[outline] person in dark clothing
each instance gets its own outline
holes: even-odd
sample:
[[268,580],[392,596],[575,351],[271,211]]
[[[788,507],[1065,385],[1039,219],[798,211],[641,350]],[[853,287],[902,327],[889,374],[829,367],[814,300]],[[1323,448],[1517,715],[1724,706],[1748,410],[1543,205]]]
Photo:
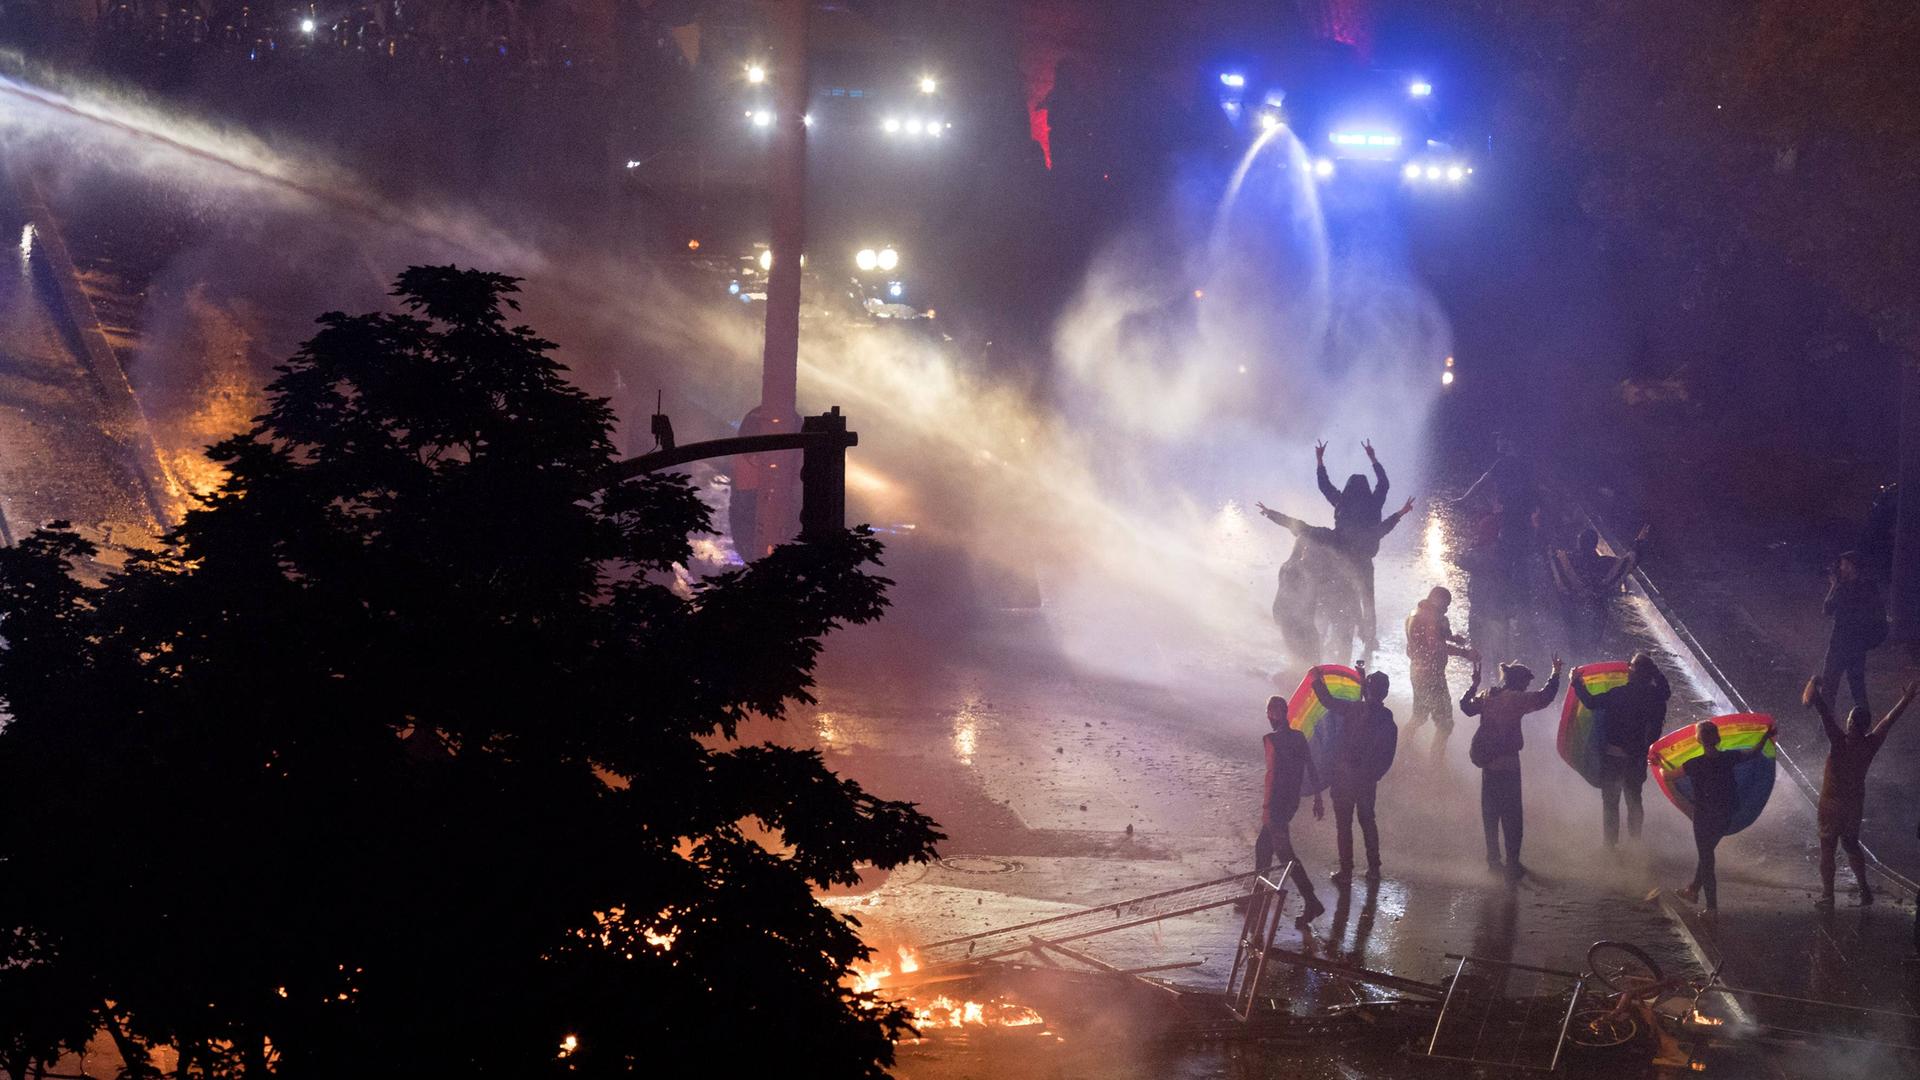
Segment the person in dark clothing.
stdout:
[[1770,727],[1760,746],[1744,751],[1721,751],[1718,726],[1710,720],[1696,723],[1696,733],[1705,753],[1686,762],[1682,769],[1691,786],[1693,807],[1692,823],[1697,855],[1696,873],[1691,883],[1677,892],[1690,903],[1696,901],[1704,890],[1706,911],[1717,912],[1717,883],[1715,873],[1715,851],[1730,828],[1735,792],[1735,767],[1760,755],[1775,736]]
[[1362,681],[1362,699],[1350,702],[1332,695],[1317,670],[1312,681],[1313,692],[1332,717],[1337,718],[1332,746],[1330,786],[1335,812],[1339,869],[1331,880],[1343,888],[1351,882],[1353,866],[1353,821],[1357,814],[1366,850],[1368,881],[1377,882],[1381,876],[1379,838],[1375,813],[1377,784],[1391,765],[1397,741],[1397,729],[1391,712],[1384,704],[1389,688],[1388,676],[1381,672],[1366,673],[1363,662],[1355,662]]
[[1480,654],[1453,632],[1447,616],[1453,596],[1444,586],[1434,586],[1405,621],[1406,646],[1412,686],[1412,711],[1410,730],[1430,721],[1434,726],[1433,748],[1437,751],[1443,746],[1454,725],[1453,698],[1446,681],[1446,665],[1449,657],[1457,656],[1476,662]]
[[1312,790],[1312,809],[1315,820],[1324,818],[1324,804],[1319,793],[1320,782],[1305,735],[1289,726],[1287,701],[1275,695],[1268,700],[1266,712],[1271,731],[1262,739],[1266,766],[1263,793],[1262,822],[1255,846],[1256,870],[1266,872],[1277,858],[1291,863],[1290,879],[1304,900],[1305,909],[1296,924],[1303,928],[1326,910],[1319,901],[1310,878],[1290,843],[1290,824],[1300,801],[1303,778]]
[[1539,496],[1531,463],[1519,456],[1516,442],[1506,433],[1495,433],[1496,460],[1458,501],[1470,505],[1478,497],[1495,491],[1500,495],[1501,513],[1499,531],[1499,547],[1503,557],[1512,563],[1518,577],[1518,569],[1531,545],[1534,514],[1539,509]]
[[1885,584],[1891,581],[1893,565],[1894,535],[1897,523],[1899,499],[1899,484],[1890,482],[1880,488],[1871,503],[1858,547],[1867,568],[1878,582]]
[[1378,648],[1373,559],[1377,556],[1382,533],[1378,532],[1389,487],[1388,476],[1369,441],[1363,441],[1363,448],[1371,464],[1376,482],[1370,487],[1365,475],[1352,474],[1341,489],[1334,489],[1324,463],[1326,442],[1316,443],[1316,477],[1319,489],[1334,509],[1334,529],[1345,541],[1344,550],[1353,565],[1359,604],[1359,632],[1366,652],[1370,654]]
[[1920,683],[1909,683],[1895,707],[1875,726],[1869,713],[1859,706],[1851,711],[1844,731],[1835,721],[1827,701],[1825,686],[1818,677],[1810,680],[1803,693],[1803,703],[1816,710],[1830,746],[1818,808],[1823,893],[1821,903],[1828,906],[1834,902],[1835,848],[1844,846],[1856,880],[1862,905],[1873,903],[1873,894],[1865,872],[1865,854],[1858,836],[1864,813],[1867,770],[1896,722],[1920,690]]
[[1845,676],[1855,707],[1872,713],[1867,695],[1865,667],[1867,653],[1885,641],[1888,635],[1887,614],[1879,589],[1865,571],[1864,561],[1858,553],[1846,552],[1829,571],[1829,590],[1823,603],[1823,612],[1834,621],[1821,677],[1822,684],[1832,690],[1833,704],[1838,705],[1838,678]]
[[1559,549],[1554,552],[1550,566],[1574,646],[1584,652],[1597,648],[1604,634],[1609,618],[1609,602],[1624,577],[1638,563],[1641,547],[1650,532],[1644,527],[1636,537],[1634,550],[1623,558],[1606,554],[1599,550],[1600,538],[1597,530],[1589,527],[1580,530],[1574,550]]
[[[1468,689],[1459,704],[1464,715],[1481,717],[1469,752],[1473,764],[1482,770],[1481,803],[1488,869],[1517,883],[1527,872],[1519,859],[1524,827],[1519,753],[1524,744],[1521,720],[1528,714],[1547,707],[1555,699],[1564,664],[1555,657],[1549,681],[1540,691],[1528,692],[1534,673],[1518,662],[1500,664],[1501,684],[1479,695],[1481,668],[1475,664]],[[1501,862],[1501,840],[1504,833],[1505,863]]]
[[[1344,531],[1311,525],[1255,502],[1262,516],[1290,530],[1303,542],[1315,546],[1308,549],[1308,564],[1323,569],[1317,577],[1316,610],[1332,618],[1335,625],[1334,644],[1342,640],[1339,630],[1346,630],[1345,641],[1352,637],[1350,600],[1358,593],[1359,583],[1352,556],[1357,544],[1377,552],[1379,543],[1413,509],[1414,501],[1410,498],[1399,510],[1371,526],[1354,525]],[[1334,655],[1345,653],[1345,645],[1334,649]]]
[[1650,656],[1641,651],[1630,658],[1628,682],[1598,694],[1591,693],[1579,678],[1571,683],[1577,699],[1595,714],[1602,746],[1601,779],[1604,841],[1609,848],[1617,847],[1619,837],[1619,804],[1624,794],[1627,807],[1629,836],[1639,838],[1644,818],[1642,786],[1649,773],[1644,766],[1650,746],[1663,734],[1670,689],[1668,681]]
[[1459,547],[1458,565],[1466,575],[1468,610],[1467,637],[1484,653],[1498,653],[1510,643],[1510,620],[1514,588],[1499,548],[1499,531],[1504,509],[1496,489],[1489,497],[1487,510],[1466,528]]

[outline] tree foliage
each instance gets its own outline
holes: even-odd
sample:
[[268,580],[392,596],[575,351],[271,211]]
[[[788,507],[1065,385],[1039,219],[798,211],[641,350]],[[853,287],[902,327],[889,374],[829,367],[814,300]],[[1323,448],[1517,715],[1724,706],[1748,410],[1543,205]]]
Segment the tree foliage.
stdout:
[[251,431],[211,449],[230,476],[163,544],[94,586],[76,574],[91,545],[57,526],[0,553],[0,695],[10,716],[0,741],[0,1048],[18,1063],[107,1028],[133,1061],[155,1046],[179,1052],[181,1073],[214,1076],[673,1074],[731,1075],[794,1060],[840,1075],[879,1075],[905,1018],[840,986],[850,963],[866,955],[854,926],[816,903],[814,888],[856,879],[856,866],[928,859],[939,834],[910,804],[881,800],[827,770],[816,752],[737,741],[740,721],[806,700],[823,635],[882,614],[886,581],[867,572],[881,548],[864,530],[790,546],[682,593],[665,573],[711,523],[684,479],[661,475],[598,491],[613,458],[607,406],[569,385],[547,342],[511,322],[515,279],[451,267],[414,267],[396,281],[400,313],[330,314],[269,387],[269,408]]

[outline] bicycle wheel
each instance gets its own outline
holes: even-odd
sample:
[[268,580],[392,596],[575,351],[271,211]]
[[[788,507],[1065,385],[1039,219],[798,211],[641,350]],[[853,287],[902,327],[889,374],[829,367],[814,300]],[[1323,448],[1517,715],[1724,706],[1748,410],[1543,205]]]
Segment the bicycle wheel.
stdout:
[[1576,1012],[1571,1019],[1566,1032],[1567,1041],[1577,1046],[1592,1049],[1605,1049],[1621,1046],[1631,1041],[1639,1035],[1640,1025],[1633,1017],[1604,1007],[1589,1007]]
[[1664,973],[1656,962],[1641,949],[1629,943],[1609,940],[1594,942],[1587,954],[1588,969],[1607,987],[1617,993],[1632,993],[1638,995],[1654,989],[1664,982]]

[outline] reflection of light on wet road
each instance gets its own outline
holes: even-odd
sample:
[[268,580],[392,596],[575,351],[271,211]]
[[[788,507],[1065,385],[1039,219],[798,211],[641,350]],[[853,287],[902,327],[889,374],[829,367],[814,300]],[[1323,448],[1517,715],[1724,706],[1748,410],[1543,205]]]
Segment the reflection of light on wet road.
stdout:
[[961,706],[954,719],[953,738],[954,753],[962,765],[971,765],[977,748],[977,721],[972,702],[967,702]]
[[1425,528],[1422,547],[1424,569],[1436,582],[1448,579],[1451,569],[1445,523],[1437,513],[1430,513]]

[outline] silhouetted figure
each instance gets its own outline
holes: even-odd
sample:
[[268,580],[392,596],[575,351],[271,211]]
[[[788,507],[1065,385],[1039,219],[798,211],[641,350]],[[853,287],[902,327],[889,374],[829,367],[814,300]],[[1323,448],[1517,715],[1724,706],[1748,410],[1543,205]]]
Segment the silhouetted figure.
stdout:
[[1456,656],[1477,662],[1480,653],[1452,630],[1448,617],[1452,596],[1449,589],[1436,585],[1405,619],[1406,646],[1411,678],[1412,708],[1409,730],[1428,722],[1434,725],[1434,746],[1436,750],[1443,745],[1454,726],[1453,699],[1446,680],[1447,658]]
[[1619,805],[1623,794],[1627,805],[1628,831],[1632,838],[1640,837],[1644,818],[1642,787],[1648,775],[1647,762],[1649,747],[1662,735],[1671,691],[1669,683],[1652,658],[1642,651],[1630,658],[1628,682],[1598,694],[1592,694],[1578,677],[1571,682],[1577,699],[1595,714],[1602,751],[1600,766],[1604,839],[1609,849],[1617,846],[1619,835]]
[[1324,816],[1324,804],[1318,791],[1320,784],[1306,736],[1289,726],[1287,701],[1275,695],[1268,700],[1266,714],[1271,730],[1263,739],[1266,770],[1263,793],[1262,823],[1255,847],[1256,870],[1265,872],[1277,858],[1292,863],[1290,878],[1306,905],[1296,924],[1304,927],[1326,910],[1316,896],[1310,877],[1291,846],[1290,824],[1300,801],[1303,777],[1313,791],[1312,808],[1316,821]]
[[1920,689],[1920,683],[1909,683],[1899,701],[1877,725],[1872,725],[1872,715],[1857,705],[1850,713],[1844,731],[1835,721],[1825,695],[1826,688],[1817,676],[1806,685],[1802,701],[1816,710],[1830,746],[1818,805],[1823,905],[1834,903],[1835,846],[1844,847],[1859,888],[1861,904],[1872,904],[1873,895],[1865,870],[1865,854],[1858,835],[1864,814],[1867,771],[1894,725]]
[[[1478,695],[1482,669],[1475,663],[1470,684],[1460,703],[1463,714],[1481,717],[1470,748],[1470,761],[1482,771],[1481,807],[1488,868],[1495,873],[1504,871],[1509,881],[1519,881],[1526,873],[1520,857],[1524,826],[1519,753],[1524,744],[1521,720],[1528,714],[1547,707],[1554,700],[1563,668],[1562,660],[1554,658],[1549,682],[1539,691],[1528,692],[1534,673],[1518,661],[1499,665],[1502,684]],[[1502,834],[1506,848],[1504,866],[1501,859]]]
[[1298,540],[1286,561],[1278,569],[1275,596],[1272,607],[1272,617],[1281,630],[1286,647],[1297,660],[1311,665],[1319,660],[1320,642],[1314,622],[1315,589],[1310,562],[1308,541]]
[[1686,762],[1682,768],[1692,790],[1693,813],[1692,824],[1697,854],[1696,873],[1691,883],[1677,892],[1690,903],[1696,901],[1704,889],[1706,910],[1717,911],[1717,883],[1715,873],[1716,847],[1730,829],[1735,791],[1735,767],[1760,755],[1775,736],[1771,727],[1758,747],[1742,751],[1721,751],[1718,726],[1710,720],[1696,723],[1696,733],[1705,753]]
[[1838,679],[1844,675],[1853,697],[1854,706],[1871,713],[1866,687],[1865,666],[1867,653],[1885,641],[1888,635],[1886,609],[1878,587],[1865,572],[1864,561],[1857,552],[1846,552],[1829,571],[1829,590],[1823,603],[1823,612],[1832,619],[1833,625],[1821,677],[1822,685],[1831,689],[1834,706],[1838,704]]
[[1493,543],[1484,551],[1482,564],[1476,568],[1470,602],[1476,610],[1481,606],[1483,592],[1490,586],[1497,603],[1495,612],[1497,637],[1484,638],[1470,627],[1470,635],[1486,651],[1512,650],[1516,643],[1506,631],[1528,608],[1532,590],[1528,569],[1536,553],[1534,534],[1539,495],[1532,463],[1519,455],[1516,441],[1506,433],[1494,434],[1496,460],[1458,501],[1468,508],[1483,504],[1496,508]]
[[1891,581],[1894,553],[1894,534],[1897,523],[1899,499],[1899,484],[1892,482],[1879,488],[1871,504],[1858,546],[1866,568],[1879,583],[1885,584]]
[[1499,532],[1503,514],[1503,503],[1495,490],[1487,497],[1488,509],[1463,527],[1457,563],[1466,574],[1468,610],[1468,639],[1484,653],[1500,653],[1511,645],[1510,624],[1514,588],[1499,548]]
[[1350,884],[1354,862],[1352,829],[1354,817],[1358,817],[1367,856],[1367,881],[1380,880],[1380,850],[1375,808],[1378,782],[1390,768],[1397,744],[1397,729],[1391,711],[1383,704],[1389,689],[1389,677],[1383,672],[1366,673],[1363,661],[1355,663],[1362,682],[1362,700],[1350,701],[1333,696],[1316,670],[1311,686],[1317,698],[1337,722],[1333,729],[1330,786],[1335,812],[1339,870],[1331,880],[1343,888]]
[[1343,655],[1357,628],[1358,604],[1358,577],[1351,554],[1354,544],[1372,544],[1375,551],[1382,538],[1393,530],[1412,509],[1414,502],[1410,497],[1400,509],[1372,526],[1356,526],[1344,533],[1325,527],[1310,525],[1301,520],[1271,509],[1257,501],[1256,506],[1264,517],[1290,530],[1309,548],[1304,557],[1308,580],[1312,583],[1316,616],[1326,615],[1331,625],[1328,655]]
[[1362,441],[1376,480],[1371,487],[1363,474],[1350,474],[1343,488],[1337,489],[1331,483],[1324,461],[1326,443],[1316,443],[1316,478],[1319,489],[1334,509],[1335,532],[1341,538],[1344,551],[1352,561],[1359,602],[1359,631],[1365,651],[1370,654],[1377,649],[1377,626],[1373,560],[1378,554],[1380,539],[1385,534],[1378,531],[1389,486],[1388,476],[1369,441]]
[[1558,549],[1553,554],[1550,567],[1574,647],[1584,654],[1598,647],[1604,635],[1610,612],[1610,600],[1625,576],[1638,562],[1641,545],[1650,533],[1644,526],[1637,537],[1634,551],[1621,558],[1600,551],[1598,531],[1588,526],[1579,532],[1574,550]]

